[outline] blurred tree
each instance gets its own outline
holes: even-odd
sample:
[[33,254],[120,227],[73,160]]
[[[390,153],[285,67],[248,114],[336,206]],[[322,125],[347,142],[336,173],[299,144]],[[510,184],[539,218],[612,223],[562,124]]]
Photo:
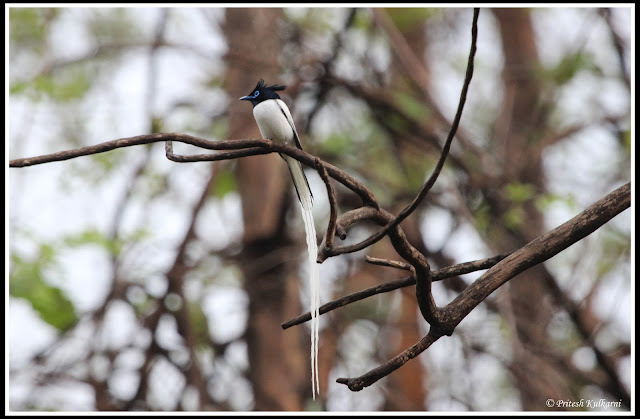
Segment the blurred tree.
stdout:
[[[422,339],[427,326],[419,313],[413,286],[372,297],[321,316],[320,362],[321,400],[310,402],[309,335],[304,326],[282,330],[281,323],[298,315],[306,305],[304,242],[297,204],[282,160],[274,154],[213,163],[175,164],[165,159],[161,144],[151,144],[25,169],[11,169],[9,184],[9,406],[11,410],[440,410],[546,410],[546,399],[618,402],[607,409],[630,409],[630,213],[626,212],[593,235],[501,287],[456,328],[455,333],[366,390],[354,394],[334,379],[363,374]],[[226,8],[9,8],[9,13],[9,145],[11,158],[39,155],[144,133],[181,132],[211,139],[258,138],[250,107],[237,101],[260,79],[289,85],[283,95],[293,112],[305,149],[365,182],[386,209],[396,214],[415,196],[437,160],[457,104],[468,52],[471,11],[466,9]],[[631,155],[629,59],[630,8],[607,9],[494,9],[481,11],[476,69],[468,100],[446,167],[428,198],[402,226],[411,244],[426,256],[435,269],[516,249],[554,228],[630,178]],[[321,266],[322,302],[403,277],[395,270],[366,264],[360,252],[326,260]],[[441,307],[456,296],[478,275],[467,275],[433,283],[434,298]],[[324,233],[329,211],[325,191],[315,170],[309,170],[318,231]],[[341,212],[360,205],[356,197],[343,187],[335,188]],[[385,239],[365,251],[378,258],[400,259]],[[349,232],[349,242],[375,230],[360,226]],[[179,154],[201,153],[193,147],[175,144]],[[606,408],[579,405],[586,411]]]
[[[300,411],[306,385],[309,380],[305,380],[308,366],[303,355],[305,349],[300,331],[296,330],[277,339],[272,338],[282,333],[280,325],[283,319],[297,315],[301,309],[299,302],[299,280],[295,261],[304,247],[303,242],[288,233],[291,227],[286,221],[287,212],[291,207],[288,191],[286,169],[277,154],[240,159],[237,163],[236,172],[243,210],[243,222],[242,253],[238,255],[248,301],[248,320],[245,334],[249,355],[248,375],[252,381],[256,410]],[[225,82],[228,92],[248,92],[260,78],[275,80],[280,72],[278,63],[279,47],[283,40],[272,33],[282,16],[280,9],[228,9],[225,14],[224,30],[228,45],[227,62],[230,70]],[[230,116],[229,138],[260,138],[256,125],[252,123],[251,107],[244,103],[246,112],[238,112]]]

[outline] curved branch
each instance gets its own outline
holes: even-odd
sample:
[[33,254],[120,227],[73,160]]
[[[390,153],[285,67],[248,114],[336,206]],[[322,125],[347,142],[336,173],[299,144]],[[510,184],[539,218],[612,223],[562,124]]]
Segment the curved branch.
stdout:
[[269,154],[273,151],[258,147],[252,147],[241,150],[235,150],[227,152],[222,152],[214,154],[184,155],[178,155],[173,153],[172,141],[166,141],[165,145],[166,157],[170,160],[179,163],[185,163],[213,161],[219,161],[239,158],[264,154]]
[[[210,150],[235,150],[235,152],[222,153],[211,155],[187,156],[180,156],[173,154],[171,144],[166,145],[167,157],[178,162],[216,161],[276,152],[290,156],[311,167],[317,167],[316,157],[297,148],[275,143],[267,139],[240,139],[217,141],[211,141],[184,134],[174,133],[158,133],[118,139],[90,146],[33,157],[10,160],[10,167],[17,168],[70,159],[83,156],[105,152],[120,148],[165,141],[169,142],[174,141],[188,144]],[[328,163],[322,162],[329,175],[360,196],[364,204],[375,208],[379,207],[373,194],[361,183],[347,173]]]
[[114,149],[165,141],[174,141],[192,145],[209,150],[232,150],[245,149],[251,147],[259,147],[268,148],[271,142],[268,140],[240,140],[210,141],[184,134],[174,133],[156,133],[154,134],[142,135],[114,140],[90,146],[33,157],[10,160],[10,167],[18,168],[58,161],[62,161],[78,157],[115,150]]
[[[333,243],[335,238],[337,227],[337,218],[338,210],[337,201],[334,189],[331,184],[326,168],[321,163],[320,159],[316,159],[316,167],[322,180],[325,184],[327,191],[328,198],[330,206],[330,215],[325,238],[325,246],[329,248],[333,247]],[[343,240],[346,236],[342,235],[341,237]]]
[[368,238],[359,243],[334,249],[334,255],[359,251],[374,244],[396,227],[414,211],[424,199],[435,183],[442,169],[447,158],[452,141],[457,131],[466,100],[468,89],[473,75],[474,63],[474,59],[476,51],[477,35],[477,22],[479,14],[479,9],[475,7],[474,12],[472,28],[472,38],[466,74],[456,114],[441,153],[441,155],[431,175],[413,201],[405,208],[383,228]]
[[336,382],[347,385],[351,391],[358,391],[374,383],[397,369],[426,349],[443,335],[451,335],[456,327],[474,308],[488,297],[496,289],[525,270],[550,258],[579,241],[599,228],[623,211],[631,206],[631,183],[627,183],[590,206],[582,212],[565,223],[541,236],[506,257],[491,268],[469,286],[449,304],[440,310],[445,320],[436,327],[432,326],[428,334],[421,341],[381,366],[357,378],[339,378]]
[[347,385],[351,391],[359,391],[373,384],[383,377],[388,375],[405,364],[405,363],[414,358],[427,349],[442,336],[432,328],[427,335],[414,345],[388,361],[384,364],[372,370],[357,378],[338,378],[335,382]]

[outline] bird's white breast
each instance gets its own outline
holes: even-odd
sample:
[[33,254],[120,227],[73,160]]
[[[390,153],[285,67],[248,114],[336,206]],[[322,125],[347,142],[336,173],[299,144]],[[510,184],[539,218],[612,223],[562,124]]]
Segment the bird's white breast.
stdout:
[[[253,109],[253,113],[261,134],[265,138],[270,139],[274,141],[286,143],[293,143],[294,135],[290,113],[284,103],[279,99],[271,99],[257,104]],[[285,113],[283,115],[283,109]]]

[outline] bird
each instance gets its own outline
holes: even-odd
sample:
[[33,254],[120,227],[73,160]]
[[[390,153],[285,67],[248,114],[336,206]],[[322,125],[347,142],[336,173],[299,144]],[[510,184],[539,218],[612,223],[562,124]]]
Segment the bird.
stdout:
[[[297,160],[284,154],[280,154],[287,164],[301,207],[305,227],[310,273],[311,352],[311,375],[313,400],[319,392],[318,365],[319,323],[319,276],[317,262],[317,247],[316,234],[312,211],[313,201],[313,195],[301,163]],[[292,145],[302,150],[302,146],[290,111],[277,92],[286,89],[285,85],[267,85],[261,78],[250,94],[239,99],[249,101],[253,106],[253,115],[262,137],[281,144]]]

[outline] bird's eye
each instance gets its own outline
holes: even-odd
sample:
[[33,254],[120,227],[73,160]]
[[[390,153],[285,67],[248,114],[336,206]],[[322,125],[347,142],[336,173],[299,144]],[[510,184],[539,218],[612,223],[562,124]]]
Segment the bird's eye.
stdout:
[[253,97],[254,95],[254,98],[259,96],[260,91],[259,93],[259,91],[255,91]]

